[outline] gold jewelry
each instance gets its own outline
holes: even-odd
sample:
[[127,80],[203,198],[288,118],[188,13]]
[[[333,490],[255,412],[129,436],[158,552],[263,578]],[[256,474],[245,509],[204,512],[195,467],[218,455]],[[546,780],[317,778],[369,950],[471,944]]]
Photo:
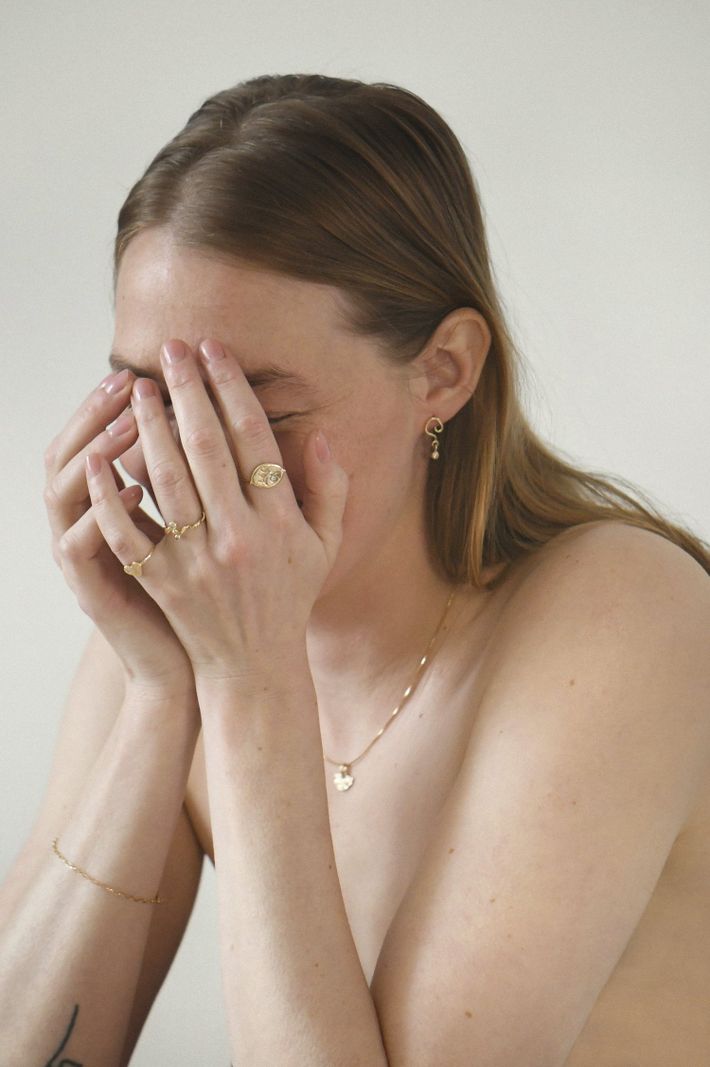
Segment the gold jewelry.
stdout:
[[141,561],[136,561],[123,565],[124,572],[130,575],[138,578],[142,576],[142,567],[152,555],[155,549],[152,549],[150,553]]
[[402,699],[383,726],[362,753],[347,763],[332,760],[324,754],[324,758],[332,764],[338,766],[338,770],[333,776],[334,786],[340,791],[345,791],[351,788],[355,780],[350,772],[353,765],[364,756],[393,720],[416,687],[424,668],[428,661],[428,654],[444,622],[456,592],[456,586],[450,595],[442,616],[427,647],[424,655],[420,660],[414,680],[405,690]]
[[284,467],[273,463],[261,463],[254,468],[249,479],[249,484],[257,487],[270,488],[276,486],[282,479],[286,472]]
[[55,838],[52,844],[53,850],[58,857],[70,868],[100,887],[110,892],[136,902],[140,902],[150,904],[157,904],[166,902],[164,898],[159,897],[158,893],[152,898],[145,898],[127,893],[121,890],[117,889],[97,880],[81,868],[71,863],[60,851],[57,844],[59,838]]
[[203,509],[201,516],[196,522],[179,527],[177,525],[175,521],[170,521],[164,528],[166,535],[169,535],[178,540],[182,537],[187,530],[196,528],[206,521],[206,516]]
[[[444,427],[442,422],[437,416],[433,415],[427,421],[424,432],[431,437],[432,452],[430,458],[436,461],[439,457],[439,442],[436,435],[441,433]],[[433,420],[436,422],[433,428],[429,430],[429,424]]]

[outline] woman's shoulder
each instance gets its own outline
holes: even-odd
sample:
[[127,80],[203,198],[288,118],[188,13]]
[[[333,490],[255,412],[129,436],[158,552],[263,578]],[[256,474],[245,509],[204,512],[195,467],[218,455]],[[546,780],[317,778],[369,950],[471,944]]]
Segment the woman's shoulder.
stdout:
[[659,534],[618,521],[602,521],[571,528],[548,543],[524,564],[498,615],[488,649],[486,694],[491,715],[504,718],[507,700],[525,711],[554,742],[563,724],[554,709],[568,708],[568,721],[572,710],[595,717],[600,728],[604,718],[610,731],[630,729],[633,721],[664,736],[670,724],[705,748],[710,762],[710,713],[707,707],[707,692],[710,685],[710,660],[707,654],[707,636],[710,631],[710,580],[700,564],[680,547]]
[[[710,712],[707,707],[707,692],[710,685],[710,659],[707,655],[707,636],[710,631],[710,580],[701,565],[684,550],[661,535],[618,521],[601,521],[570,528],[524,560],[501,586],[502,594],[487,637],[483,674],[488,715],[506,717],[502,706],[508,698],[553,709],[565,691],[588,703],[590,715],[607,700],[615,703],[610,730],[620,726],[623,718],[642,717],[651,727],[651,703],[660,719],[674,716],[677,727],[707,746],[710,762]],[[551,739],[561,724],[552,710],[548,724]]]
[[698,609],[710,607],[710,581],[707,574],[696,560],[679,546],[660,534],[620,520],[603,519],[567,528],[540,548],[514,564],[500,586],[504,593],[503,599],[514,617],[523,603],[532,608],[550,610],[552,604],[569,612],[585,612],[593,605],[617,601],[622,592],[651,600],[658,597],[663,582],[677,590],[673,600],[688,594]]

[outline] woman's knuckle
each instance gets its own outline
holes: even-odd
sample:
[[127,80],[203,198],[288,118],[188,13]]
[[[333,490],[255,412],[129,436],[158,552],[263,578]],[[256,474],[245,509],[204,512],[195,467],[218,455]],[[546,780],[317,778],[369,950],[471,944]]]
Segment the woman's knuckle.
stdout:
[[73,560],[77,556],[78,544],[76,536],[72,534],[71,530],[66,530],[59,538],[56,543],[57,552],[60,560]]
[[166,460],[156,464],[150,473],[150,479],[153,485],[157,488],[170,490],[180,485],[183,480],[184,476],[178,464],[172,460]]
[[60,502],[60,494],[54,481],[50,480],[45,485],[43,491],[43,502],[48,510],[52,510],[56,509]]
[[132,553],[132,549],[128,537],[120,532],[117,532],[112,539],[111,544],[112,551],[119,559],[125,557],[126,559],[133,558]]
[[235,531],[226,530],[220,537],[215,546],[215,555],[219,564],[226,567],[241,566],[246,563],[249,552],[248,546],[244,538]]
[[235,420],[234,427],[237,434],[260,441],[266,437],[269,430],[269,425],[265,416],[251,411],[247,411],[242,414]]
[[186,452],[196,456],[209,456],[213,455],[217,452],[219,444],[219,438],[217,433],[208,427],[201,426],[197,426],[190,431],[186,436],[184,441]]
[[43,454],[44,466],[48,469],[52,469],[54,466],[56,461],[58,449],[58,444],[55,437],[46,448]]

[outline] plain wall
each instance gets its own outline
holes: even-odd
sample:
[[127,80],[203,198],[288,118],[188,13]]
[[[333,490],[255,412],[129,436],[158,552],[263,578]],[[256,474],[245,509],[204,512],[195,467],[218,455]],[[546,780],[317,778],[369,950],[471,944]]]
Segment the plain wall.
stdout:
[[[35,819],[51,760],[61,706],[90,626],[53,561],[43,499],[43,450],[104,374],[112,336],[111,255],[117,212],[128,190],[156,152],[211,93],[261,73],[313,72],[400,84],[424,97],[449,122],[466,149],[481,193],[496,274],[511,326],[529,364],[527,405],[536,428],[578,464],[630,479],[676,519],[707,539],[710,526],[708,447],[710,292],[709,215],[710,7],[702,0],[576,0],[486,2],[369,0],[355,5],[210,2],[66,0],[61,4],[31,1],[4,5],[0,20],[3,162],[0,175],[2,401],[3,557],[2,663],[0,880],[4,876]],[[132,1062],[139,1067],[230,1062],[220,982],[214,871],[206,864],[197,904],[177,957],[149,1018]]]

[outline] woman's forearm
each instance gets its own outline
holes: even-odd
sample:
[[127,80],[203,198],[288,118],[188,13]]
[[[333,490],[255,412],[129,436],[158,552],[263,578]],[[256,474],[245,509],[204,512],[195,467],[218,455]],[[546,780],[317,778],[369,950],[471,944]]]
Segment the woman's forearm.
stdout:
[[[170,908],[170,901],[153,905],[125,899],[97,886],[59,860],[48,839],[45,857],[29,890],[0,920],[0,1027],[4,1061],[9,1067],[44,1066],[68,1036],[57,1060],[104,1067],[118,1067],[154,908]],[[88,778],[74,812],[56,831],[59,849],[69,860],[102,882],[136,896],[152,898],[157,892],[182,804],[200,722],[189,697],[138,694],[129,690],[110,734]]]
[[231,684],[198,685],[217,876],[222,964],[233,1067],[264,1067],[277,1063],[285,1067],[386,1067],[387,1061],[376,1012],[351,933],[336,868],[329,823],[316,696],[304,656],[304,665],[273,672],[247,691]]

